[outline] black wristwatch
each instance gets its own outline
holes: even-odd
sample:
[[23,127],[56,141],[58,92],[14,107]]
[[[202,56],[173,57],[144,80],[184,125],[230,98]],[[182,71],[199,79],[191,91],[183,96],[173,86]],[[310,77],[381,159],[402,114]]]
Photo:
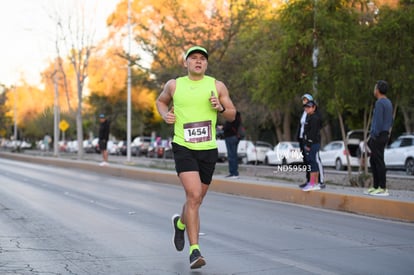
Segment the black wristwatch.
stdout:
[[221,105],[223,108],[224,109],[218,112],[221,113],[222,113],[226,110],[224,106],[222,105]]

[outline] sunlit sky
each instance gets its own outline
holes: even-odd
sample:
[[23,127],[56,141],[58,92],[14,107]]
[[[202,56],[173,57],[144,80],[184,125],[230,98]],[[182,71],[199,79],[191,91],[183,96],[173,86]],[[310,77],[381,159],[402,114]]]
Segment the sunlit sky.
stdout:
[[[17,85],[22,77],[31,85],[40,85],[40,73],[46,68],[48,63],[56,56],[55,46],[56,36],[56,24],[51,17],[54,12],[58,9],[68,9],[80,6],[75,3],[80,3],[84,4],[87,11],[87,16],[91,16],[95,26],[90,26],[96,33],[93,40],[98,41],[106,36],[107,29],[105,24],[107,16],[114,11],[117,4],[121,0],[15,0],[11,1],[7,0],[2,0],[0,3],[0,33],[2,38],[0,44],[0,84],[11,85]],[[85,19],[87,22],[92,20]]]

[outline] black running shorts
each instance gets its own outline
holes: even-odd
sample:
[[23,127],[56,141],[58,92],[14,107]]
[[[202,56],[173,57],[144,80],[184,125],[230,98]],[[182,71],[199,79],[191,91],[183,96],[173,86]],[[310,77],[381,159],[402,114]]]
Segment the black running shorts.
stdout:
[[99,149],[102,151],[107,150],[107,140],[99,140]]
[[201,182],[205,184],[210,184],[212,179],[218,157],[218,152],[217,148],[208,150],[192,150],[172,142],[172,146],[175,163],[175,166],[178,176],[181,172],[198,171],[200,176]]

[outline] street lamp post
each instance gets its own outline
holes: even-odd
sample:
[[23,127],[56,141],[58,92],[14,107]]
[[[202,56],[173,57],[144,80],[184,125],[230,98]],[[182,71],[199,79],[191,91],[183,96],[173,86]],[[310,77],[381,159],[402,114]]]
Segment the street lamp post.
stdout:
[[60,115],[58,99],[58,83],[57,68],[56,64],[57,60],[55,62],[55,70],[53,78],[54,86],[54,143],[53,141],[54,147],[54,156],[58,157],[58,152],[59,130],[59,126]]
[[58,82],[58,67],[57,63],[59,59],[58,40],[58,28],[59,24],[60,23],[56,24],[56,39],[55,43],[56,51],[56,59],[54,63],[54,73],[53,77],[54,87],[54,136],[53,141],[54,139],[53,145],[54,143],[54,156],[58,157],[59,150],[58,145],[60,133],[59,129],[60,113],[59,103]]
[[14,131],[13,138],[16,143],[17,141],[17,91],[16,84],[13,88],[14,100]]
[[127,17],[128,37],[128,70],[127,91],[127,161],[130,162],[131,160],[131,59],[130,57],[131,51],[131,2],[132,1],[128,0],[128,13]]

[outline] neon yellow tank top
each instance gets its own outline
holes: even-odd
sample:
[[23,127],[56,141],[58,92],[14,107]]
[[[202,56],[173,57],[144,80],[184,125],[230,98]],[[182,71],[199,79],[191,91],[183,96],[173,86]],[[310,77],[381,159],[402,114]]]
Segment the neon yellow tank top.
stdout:
[[216,137],[216,133],[217,111],[211,107],[210,99],[212,91],[217,97],[217,92],[214,78],[206,75],[202,80],[196,81],[190,80],[188,76],[176,78],[176,88],[173,97],[174,112],[176,116],[176,121],[174,125],[174,133],[173,142],[193,150],[205,150],[217,148]]

